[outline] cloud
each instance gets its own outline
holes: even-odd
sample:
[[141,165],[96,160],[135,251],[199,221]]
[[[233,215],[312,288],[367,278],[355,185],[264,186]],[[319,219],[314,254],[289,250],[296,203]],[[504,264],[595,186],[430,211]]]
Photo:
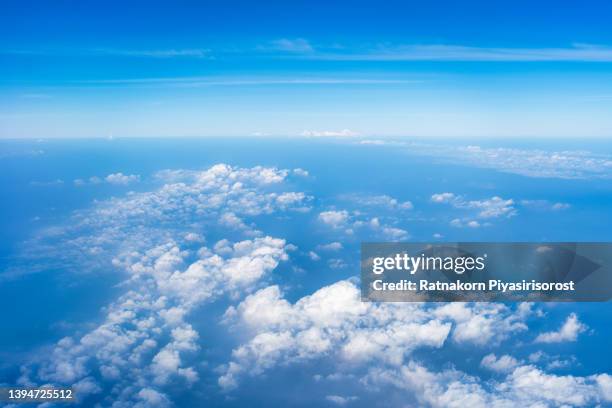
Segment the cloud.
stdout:
[[339,281],[300,299],[293,304],[284,299],[278,286],[271,286],[250,295],[236,307],[229,307],[225,315],[226,323],[248,335],[248,340],[232,351],[232,359],[223,369],[218,384],[223,388],[229,390],[238,386],[241,377],[258,376],[278,365],[297,364],[321,358],[329,359],[338,370],[345,366],[349,372],[355,372],[373,365],[389,365],[400,368],[415,349],[424,348],[441,348],[450,336],[458,344],[490,345],[505,340],[510,334],[526,330],[525,320],[531,313],[531,307],[520,304],[515,311],[502,304],[447,304],[442,306],[417,303],[377,303],[361,302],[359,288],[351,281]]
[[311,59],[334,60],[375,61],[469,61],[492,62],[552,62],[567,61],[612,62],[612,47],[584,44],[574,44],[570,47],[560,48],[512,48],[490,47],[474,47],[459,45],[438,44],[430,45],[411,44],[409,45],[388,45],[371,48],[352,49],[346,52],[320,52],[310,56]]
[[551,202],[547,200],[521,200],[520,203],[523,206],[539,210],[562,211],[571,208],[571,206],[569,203],[557,202]]
[[347,222],[349,218],[349,213],[345,210],[338,211],[333,210],[329,211],[324,211],[319,214],[318,219],[325,224],[330,226],[334,228],[338,228],[342,226]]
[[475,220],[463,219],[455,218],[450,221],[450,226],[457,228],[462,228],[466,227],[473,228],[479,228],[481,227],[481,223]]
[[88,378],[93,374],[91,366],[102,367],[101,371],[105,381],[126,387],[133,382],[141,387],[162,386],[181,379],[188,384],[197,380],[198,376],[194,368],[185,365],[185,356],[198,349],[198,333],[183,318],[189,311],[202,304],[228,294],[232,295],[252,291],[266,274],[275,269],[279,262],[287,259],[284,240],[267,237],[233,243],[225,242],[217,252],[206,249],[199,251],[200,258],[192,262],[187,262],[188,252],[182,250],[172,243],[165,244],[149,250],[142,254],[134,253],[127,255],[117,262],[131,275],[125,284],[131,289],[108,306],[106,316],[100,325],[80,338],[65,338],[57,344],[48,358],[39,365],[33,378],[25,377],[19,381],[24,384],[37,383],[37,381],[70,384]]
[[506,373],[510,372],[519,365],[519,361],[513,357],[509,355],[503,355],[498,358],[492,353],[485,356],[482,360],[480,366],[495,372],[502,373]]
[[294,170],[293,168],[293,173],[299,176],[303,177],[307,177],[309,176],[309,172],[308,171],[301,168],[295,168]]
[[445,193],[439,193],[431,195],[431,201],[435,203],[440,203],[449,204],[458,209],[463,209],[476,210],[477,212],[476,217],[483,219],[505,217],[511,217],[517,214],[517,212],[514,206],[514,200],[510,199],[504,199],[498,196],[494,196],[488,199],[478,200],[465,200],[463,197],[447,192]]
[[292,305],[282,298],[279,286],[270,286],[249,296],[237,307],[230,307],[226,313],[227,321],[244,328],[251,333],[251,340],[233,350],[232,359],[219,379],[219,384],[222,388],[231,389],[237,386],[240,377],[260,374],[276,365],[301,362],[324,356],[333,356],[342,361],[361,364],[374,360],[384,359],[392,364],[401,364],[404,355],[419,347],[441,347],[450,331],[450,325],[420,312],[416,305],[377,304],[361,302],[359,289],[350,281],[340,281],[301,299]]
[[87,52],[98,55],[121,56],[130,57],[157,58],[163,59],[168,58],[205,58],[210,57],[211,53],[210,49],[198,48],[185,48],[181,49],[163,49],[147,50],[125,49],[97,49]]
[[457,198],[454,193],[446,192],[444,193],[437,193],[432,195],[431,197],[431,201],[435,203],[452,203]]
[[333,395],[329,395],[325,397],[326,400],[333,403],[337,405],[343,406],[350,403],[350,402],[358,400],[359,398],[355,396],[345,396]]
[[291,39],[283,38],[276,40],[272,41],[268,46],[261,48],[285,52],[294,53],[309,53],[314,51],[314,49],[307,39],[299,38]]
[[43,253],[59,263],[69,259],[83,269],[90,268],[88,261],[100,262],[105,272],[122,270],[126,277],[120,285],[124,293],[105,307],[100,322],[87,332],[62,339],[46,354],[24,365],[19,383],[32,386],[48,383],[78,387],[83,398],[96,393],[100,400],[126,406],[169,406],[170,400],[164,389],[173,386],[188,387],[199,379],[198,367],[190,363],[200,348],[199,333],[186,319],[192,310],[220,298],[240,299],[264,285],[271,271],[288,258],[289,245],[282,239],[266,236],[234,241],[220,240],[210,247],[202,246],[205,237],[193,231],[223,228],[221,216],[231,214],[242,217],[292,210],[304,204],[306,195],[282,191],[282,182],[289,176],[289,171],[263,167],[239,168],[221,164],[202,171],[179,170],[162,172],[155,177],[164,183],[153,191],[134,193],[96,203],[92,208],[75,213],[66,227],[49,231],[32,244],[33,252]]
[[374,207],[379,207],[391,210],[410,210],[414,208],[412,202],[407,200],[402,202],[388,195],[377,195],[355,194],[351,194],[347,195],[344,195],[339,198],[344,199],[357,204],[362,208],[365,206]]
[[[411,361],[399,368],[373,368],[362,381],[369,387],[389,387],[403,391],[403,397],[416,399],[416,405],[445,408],[462,407],[468,406],[476,408],[524,406],[536,407],[555,406],[596,406],[602,402],[611,401],[606,393],[609,378],[607,374],[586,377],[570,376],[559,376],[547,373],[531,365],[521,365],[511,370],[500,382],[494,381],[487,382],[454,369],[446,369],[436,372],[415,361]],[[386,388],[387,395],[391,394],[391,389]]]
[[105,181],[110,184],[121,185],[126,185],[140,181],[140,175],[124,175],[122,172],[110,174],[105,177]]
[[110,174],[102,178],[97,176],[93,176],[87,179],[74,179],[74,186],[96,185],[105,182],[109,184],[117,185],[126,186],[130,184],[140,182],[140,175],[126,175],[120,172]]
[[382,223],[378,217],[367,218],[359,211],[355,211],[351,214],[345,210],[330,210],[319,213],[318,219],[325,224],[337,230],[342,229],[346,235],[353,235],[355,230],[362,231],[366,231],[375,235],[383,239],[397,241],[408,239],[410,235],[407,230]]
[[392,146],[398,148],[405,148],[407,153],[437,158],[441,161],[463,166],[472,166],[492,169],[502,172],[537,178],[584,179],[608,179],[612,177],[612,155],[581,150],[570,150],[556,151],[536,149],[523,149],[500,147],[487,148],[474,145],[461,146],[398,141],[394,140],[368,140],[359,142],[374,143],[385,146]]
[[480,345],[497,344],[505,340],[511,335],[528,330],[524,320],[531,314],[531,309],[525,304],[519,305],[515,313],[511,313],[510,309],[500,304],[476,304],[472,306],[461,303],[450,303],[441,306],[432,311],[434,316],[444,319],[451,319],[454,323],[452,334],[453,341],[459,344],[471,343]]
[[317,246],[317,249],[327,251],[338,251],[343,249],[342,243],[338,242],[331,242],[333,243],[325,244]]
[[552,210],[565,210],[570,208],[571,206],[570,204],[566,203],[557,202],[552,205]]
[[579,321],[578,317],[575,313],[571,313],[558,331],[546,332],[538,335],[535,340],[536,343],[556,343],[569,341],[570,342],[576,341],[579,334],[587,330],[587,326]]
[[305,130],[301,132],[300,136],[311,137],[349,137],[358,136],[359,134],[355,132],[348,129],[344,129],[339,131],[329,130]]
[[63,185],[64,181],[60,179],[54,179],[56,180],[46,181],[34,181],[30,182],[30,185],[35,186],[40,186],[44,187],[49,186],[56,186]]
[[319,261],[321,258],[316,252],[312,251],[311,250],[308,254],[311,260],[315,261]]
[[[118,197],[96,202],[92,208],[85,211],[77,211],[66,227],[44,230],[29,243],[26,255],[36,259],[44,258],[46,262],[56,263],[65,267],[76,264],[79,270],[87,270],[95,266],[105,259],[112,259],[118,247],[122,247],[124,251],[150,248],[168,240],[183,241],[186,233],[200,227],[203,231],[205,225],[218,224],[219,220],[250,237],[257,234],[249,221],[251,217],[278,212],[302,212],[309,209],[310,197],[301,192],[283,191],[282,184],[290,175],[289,170],[261,167],[241,168],[220,164],[204,170],[168,170],[157,173],[155,179],[162,184],[152,191],[129,193],[124,197]],[[59,250],[57,239],[61,239],[68,243]],[[98,254],[95,258],[89,255],[90,250]],[[243,224],[235,224],[239,218]],[[103,182],[98,177],[96,182]]]
[[454,208],[462,210],[469,210],[475,214],[471,216],[452,219],[449,224],[453,227],[458,228],[478,228],[491,224],[488,222],[483,222],[475,219],[485,220],[495,218],[510,218],[518,213],[515,207],[514,199],[504,199],[498,196],[480,200],[467,200],[463,197],[449,192],[444,192],[431,195],[430,201],[437,204],[446,204],[450,205]]

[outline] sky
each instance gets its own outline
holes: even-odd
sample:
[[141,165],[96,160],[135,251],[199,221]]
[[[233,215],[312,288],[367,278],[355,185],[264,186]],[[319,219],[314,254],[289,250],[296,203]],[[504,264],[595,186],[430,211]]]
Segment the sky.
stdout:
[[565,2],[539,2],[517,1],[506,4],[482,1],[389,2],[345,1],[318,3],[300,1],[288,2],[126,2],[62,1],[52,2],[6,1],[0,19],[0,138],[213,136],[405,136],[428,137],[611,137],[612,128],[612,31],[609,22],[612,6],[607,1]]

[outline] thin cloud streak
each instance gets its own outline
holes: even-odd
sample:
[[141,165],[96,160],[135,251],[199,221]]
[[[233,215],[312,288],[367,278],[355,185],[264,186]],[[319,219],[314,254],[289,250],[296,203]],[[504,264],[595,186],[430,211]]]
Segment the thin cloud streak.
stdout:
[[403,79],[377,79],[357,78],[353,79],[341,78],[288,78],[284,79],[266,78],[242,79],[217,79],[202,77],[174,77],[170,78],[135,78],[70,81],[69,84],[82,85],[132,85],[163,84],[175,86],[193,87],[206,86],[249,86],[272,85],[340,85],[344,84],[365,85],[406,84],[416,84],[423,83],[423,80]]
[[416,45],[382,46],[361,52],[333,53],[322,52],[303,55],[301,58],[321,60],[372,61],[465,61],[488,62],[612,62],[612,47],[583,44],[576,44],[570,47],[562,48],[510,48],[488,47],[475,47],[456,45],[442,45]]

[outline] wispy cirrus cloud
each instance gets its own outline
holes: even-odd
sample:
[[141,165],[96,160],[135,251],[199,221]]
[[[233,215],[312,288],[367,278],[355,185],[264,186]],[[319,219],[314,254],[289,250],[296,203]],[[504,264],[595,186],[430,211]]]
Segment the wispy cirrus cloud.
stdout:
[[52,56],[109,56],[132,57],[159,58],[174,58],[178,57],[197,58],[204,58],[211,57],[211,50],[206,48],[178,48],[156,49],[107,48],[63,48],[59,49],[53,48],[45,49],[15,49],[3,50],[0,54]]
[[494,47],[483,47],[447,44],[410,44],[406,45],[384,44],[373,47],[360,47],[344,48],[341,53],[334,50],[328,52],[323,51],[309,54],[306,58],[326,60],[381,61],[465,61],[490,62],[612,62],[612,47],[607,46],[576,43],[566,47],[522,48]]
[[296,38],[292,39],[284,38],[273,40],[268,44],[264,46],[260,46],[258,49],[297,53],[309,53],[314,51],[314,48],[309,41],[303,38]]

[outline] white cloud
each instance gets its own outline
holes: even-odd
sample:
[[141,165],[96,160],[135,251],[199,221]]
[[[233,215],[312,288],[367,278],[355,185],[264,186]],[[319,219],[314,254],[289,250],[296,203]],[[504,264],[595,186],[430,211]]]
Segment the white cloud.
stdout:
[[368,218],[358,211],[356,211],[351,214],[345,210],[332,210],[321,212],[318,217],[319,220],[335,229],[344,228],[345,235],[353,235],[356,230],[367,231],[385,240],[400,241],[408,239],[410,235],[407,230],[382,223],[378,217]]
[[105,177],[105,181],[110,184],[122,185],[126,185],[140,181],[140,175],[125,175],[120,172],[116,173],[110,174]]
[[204,237],[197,233],[192,232],[188,232],[190,233],[185,234],[184,239],[189,242],[205,242],[205,241]]
[[462,209],[475,210],[477,218],[485,219],[503,217],[513,217],[517,212],[514,206],[514,200],[510,199],[504,199],[498,196],[494,196],[490,198],[481,200],[466,200],[461,196],[456,195],[453,193],[446,192],[444,193],[433,194],[431,197],[431,201],[435,203],[440,203],[449,204],[458,209]]
[[309,176],[309,172],[308,171],[301,168],[295,168],[294,170],[293,168],[293,173],[299,176],[303,177],[307,177]]
[[236,325],[244,326],[252,335],[251,340],[233,351],[233,358],[218,382],[224,388],[230,389],[236,387],[240,376],[258,374],[280,363],[299,362],[331,354],[342,361],[358,364],[381,358],[393,364],[400,364],[404,355],[419,347],[441,347],[450,331],[450,323],[444,323],[421,312],[417,305],[378,304],[361,302],[359,289],[350,281],[340,281],[301,299],[293,305],[283,299],[278,286],[271,286],[247,297],[238,307],[228,309],[226,316]]
[[[79,386],[82,394],[98,392],[103,383],[112,388],[114,401],[125,406],[163,406],[171,402],[162,390],[171,383],[186,387],[198,380],[197,368],[189,364],[199,347],[199,334],[185,319],[193,309],[222,296],[237,300],[260,287],[278,264],[288,258],[287,251],[293,248],[283,240],[266,236],[232,242],[225,240],[215,243],[212,248],[203,247],[204,237],[192,231],[222,226],[223,221],[236,220],[229,216],[219,220],[224,215],[246,217],[303,207],[306,196],[298,193],[287,195],[279,190],[279,185],[290,173],[286,170],[258,167],[247,169],[218,165],[203,171],[168,171],[158,174],[158,179],[167,181],[155,191],[129,194],[97,203],[89,210],[77,212],[65,228],[51,230],[34,245],[38,252],[45,252],[44,239],[51,239],[50,256],[60,262],[77,257],[81,268],[88,268],[87,259],[94,258],[108,271],[107,258],[113,259],[113,267],[124,270],[128,278],[120,285],[126,292],[106,307],[100,323],[85,334],[66,338],[58,342],[45,357],[24,366],[20,384],[31,385],[52,383]],[[96,379],[95,367],[99,367],[99,375]],[[272,192],[267,191],[268,186],[274,187]]]
[[514,48],[492,47],[475,47],[459,45],[439,44],[426,45],[420,44],[402,44],[398,45],[387,45],[356,50],[350,53],[339,53],[329,52],[313,54],[310,58],[327,60],[384,61],[503,61],[527,62],[540,61],[583,61],[612,62],[612,48],[604,46],[585,44],[573,44],[569,47],[553,48]]
[[130,184],[140,182],[140,175],[126,175],[120,172],[117,173],[113,173],[101,178],[97,176],[93,176],[87,179],[76,179],[73,181],[76,186],[95,185],[105,182],[109,184],[126,186]]
[[332,242],[330,243],[317,246],[317,249],[327,251],[338,251],[343,249],[343,245],[339,242]]
[[528,365],[518,366],[510,371],[500,382],[493,381],[487,382],[454,369],[446,369],[439,372],[432,371],[419,363],[412,361],[399,368],[373,368],[364,380],[365,384],[372,387],[391,387],[405,392],[404,397],[416,399],[416,405],[446,408],[458,408],[467,406],[476,408],[495,407],[506,408],[518,406],[540,407],[557,406],[596,406],[603,401],[610,401],[606,392],[608,378],[606,374],[588,377],[560,376],[549,374],[533,366]]
[[20,383],[27,384],[37,381],[73,384],[92,375],[91,362],[95,362],[94,366],[106,367],[102,372],[106,381],[110,381],[123,388],[135,384],[141,387],[159,387],[181,379],[188,385],[197,380],[198,375],[194,368],[186,365],[184,358],[199,348],[198,341],[199,335],[190,324],[184,321],[184,316],[195,307],[224,295],[234,296],[252,291],[266,275],[276,267],[280,261],[287,259],[284,240],[266,237],[232,243],[224,242],[222,254],[204,250],[205,256],[190,263],[186,262],[189,254],[171,243],[154,248],[144,253],[131,253],[124,256],[119,262],[131,276],[124,284],[129,285],[130,290],[106,308],[107,313],[100,325],[80,338],[66,338],[57,344],[48,358],[39,365],[34,378],[23,378]]
[[533,149],[523,149],[499,147],[495,148],[486,148],[472,145],[464,146],[434,144],[415,142],[408,142],[384,140],[370,140],[363,143],[390,146],[397,148],[404,148],[411,154],[433,157],[443,161],[464,166],[472,166],[492,169],[502,172],[516,174],[528,177],[545,178],[578,179],[607,179],[612,178],[612,158],[609,154],[597,153],[581,150],[572,150],[556,151]]
[[578,317],[575,313],[571,313],[558,331],[546,332],[538,335],[535,340],[536,343],[556,343],[568,341],[576,341],[579,334],[587,330],[587,326],[579,321]]
[[328,395],[327,397],[326,395],[326,400],[331,402],[337,405],[343,406],[349,404],[350,402],[358,400],[358,397],[354,396],[348,396],[332,395]]
[[347,211],[345,210],[338,211],[332,210],[330,211],[325,211],[320,213],[318,217],[320,221],[334,228],[338,228],[345,224],[349,220],[349,215]]
[[347,364],[350,371],[378,364],[400,367],[413,350],[425,347],[441,348],[450,335],[456,343],[465,344],[488,345],[499,343],[514,333],[526,330],[525,319],[531,315],[531,308],[519,305],[515,311],[502,304],[473,304],[453,303],[440,306],[417,303],[377,303],[361,302],[359,288],[350,281],[342,281],[324,287],[292,304],[283,298],[278,286],[270,286],[249,296],[236,307],[230,307],[226,313],[226,322],[248,333],[250,340],[233,350],[231,362],[225,366],[219,382],[222,388],[231,389],[238,386],[240,377],[258,375],[280,364],[297,364],[317,358],[329,358],[338,369]]
[[312,251],[311,250],[308,254],[311,260],[316,261],[320,260],[321,258],[316,252]]
[[305,130],[301,132],[300,136],[311,137],[352,137],[357,136],[360,134],[348,129],[343,129],[341,130]]
[[431,201],[435,203],[448,203],[453,202],[456,198],[455,193],[445,192],[444,193],[440,193],[434,194],[431,196]]
[[450,226],[457,228],[462,228],[466,227],[473,228],[477,228],[481,227],[481,223],[475,220],[454,218],[450,221]]
[[401,201],[388,195],[377,195],[355,194],[351,194],[349,195],[344,195],[340,197],[348,200],[357,204],[362,208],[365,206],[385,208],[391,210],[412,210],[414,207],[411,201]]
[[528,329],[524,321],[531,311],[519,308],[518,307],[516,313],[511,313],[507,307],[501,304],[494,304],[478,303],[472,306],[462,303],[448,303],[433,310],[433,314],[437,317],[446,319],[450,319],[455,323],[452,334],[453,340],[458,343],[468,343],[484,345],[487,344],[498,343],[508,338],[511,334],[521,332]]
[[480,365],[485,368],[500,373],[509,373],[521,363],[513,357],[509,355],[502,355],[501,357],[497,358],[495,354],[487,354],[482,360]]

